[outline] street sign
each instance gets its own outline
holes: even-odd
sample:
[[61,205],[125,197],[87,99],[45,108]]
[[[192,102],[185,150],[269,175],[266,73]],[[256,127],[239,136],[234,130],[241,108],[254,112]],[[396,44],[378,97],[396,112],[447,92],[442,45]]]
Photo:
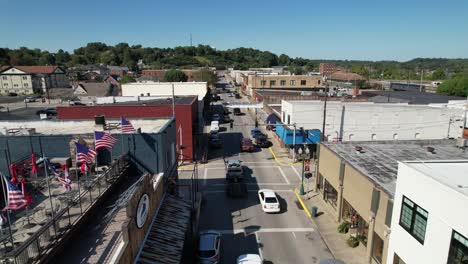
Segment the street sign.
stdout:
[[305,159],[304,167],[304,171],[309,172],[310,170],[310,161],[308,158],[306,161]]

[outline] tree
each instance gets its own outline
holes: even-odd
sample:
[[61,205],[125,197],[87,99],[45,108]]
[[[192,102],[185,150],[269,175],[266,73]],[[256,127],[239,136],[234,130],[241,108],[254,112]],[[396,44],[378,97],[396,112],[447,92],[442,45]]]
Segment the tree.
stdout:
[[444,80],[446,77],[445,72],[444,70],[439,68],[440,69],[435,70],[432,74],[430,79],[433,80]]
[[291,74],[298,75],[302,75],[304,72],[303,68],[301,67],[290,66],[288,70],[289,70]]
[[122,84],[134,82],[137,81],[134,78],[128,75],[124,75],[119,81],[120,84]]
[[443,82],[437,89],[437,93],[453,96],[457,96],[466,97],[468,94],[468,75],[466,74],[458,74],[452,78]]
[[289,65],[291,60],[290,57],[284,54],[281,54],[278,59],[278,62],[280,66],[287,66]]
[[165,81],[170,82],[185,82],[188,80],[188,76],[183,72],[179,70],[170,70],[166,72],[164,77]]
[[38,65],[54,65],[56,64],[56,60],[54,56],[48,52],[45,52],[39,59]]
[[71,57],[69,53],[64,51],[61,49],[59,49],[57,53],[55,55],[55,60],[56,64],[61,65],[65,65],[69,63],[71,59]]

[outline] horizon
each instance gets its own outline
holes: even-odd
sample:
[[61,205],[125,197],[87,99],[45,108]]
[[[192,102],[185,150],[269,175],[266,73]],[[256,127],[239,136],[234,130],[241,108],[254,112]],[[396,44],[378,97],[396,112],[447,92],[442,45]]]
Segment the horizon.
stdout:
[[51,0],[44,3],[1,0],[5,9],[4,20],[13,22],[0,24],[0,29],[4,37],[0,41],[0,46],[14,49],[25,46],[54,52],[62,49],[70,52],[91,42],[100,42],[112,45],[122,42],[149,47],[161,47],[190,46],[190,34],[194,45],[203,44],[222,50],[244,47],[269,51],[278,55],[283,54],[293,57],[321,60],[395,61],[402,62],[417,58],[466,58],[468,52],[468,29],[468,2],[460,0],[441,6],[440,1],[430,0],[421,4],[400,0],[384,3],[363,0],[351,3],[343,1],[312,3],[305,0],[299,0],[292,4],[285,5],[274,1],[267,5],[240,0],[234,5],[221,5],[218,1],[209,0],[201,2],[182,1],[176,5],[169,2],[148,1],[136,3],[120,3],[83,0],[72,8],[60,1]]

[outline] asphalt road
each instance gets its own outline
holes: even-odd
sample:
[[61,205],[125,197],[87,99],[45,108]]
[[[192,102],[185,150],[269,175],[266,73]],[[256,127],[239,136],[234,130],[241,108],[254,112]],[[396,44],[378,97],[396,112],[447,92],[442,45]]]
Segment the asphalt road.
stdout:
[[[225,130],[221,134],[223,148],[209,152],[209,163],[198,166],[198,175],[200,182],[200,188],[203,193],[204,200],[200,215],[199,230],[217,230],[223,234],[221,263],[235,263],[236,258],[242,254],[252,253],[261,255],[265,263],[318,263],[323,259],[333,258],[317,231],[313,223],[309,219],[296,199],[293,189],[300,184],[300,176],[297,169],[289,165],[281,166],[274,160],[268,149],[258,149],[252,153],[240,153],[240,138],[245,137],[250,137],[250,130],[254,128],[254,121],[250,115],[234,116],[230,115],[234,120],[234,128],[230,129],[228,124],[224,124]],[[225,192],[225,172],[223,160],[231,158],[242,160],[246,174],[246,179],[248,194],[246,198],[232,198],[227,196]],[[280,200],[281,212],[277,214],[267,214],[262,211],[257,195],[257,191],[264,188],[273,189]],[[225,101],[235,102],[234,97],[227,97],[227,94],[221,94],[223,101],[217,102],[218,105]],[[181,171],[179,175],[181,179],[188,177],[188,173]]]

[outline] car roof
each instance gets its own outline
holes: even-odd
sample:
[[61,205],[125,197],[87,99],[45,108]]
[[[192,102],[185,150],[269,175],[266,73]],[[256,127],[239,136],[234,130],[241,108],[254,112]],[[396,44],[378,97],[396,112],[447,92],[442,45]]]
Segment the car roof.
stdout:
[[256,263],[261,264],[262,262],[262,260],[260,256],[256,254],[244,254],[246,255],[242,255],[237,258],[237,263],[240,264],[246,264],[250,263],[255,264],[253,263],[258,264]]
[[220,236],[220,233],[219,233],[215,231],[208,231],[200,233],[199,246],[199,250],[203,250],[201,251],[207,250],[211,250],[215,249],[215,244],[216,238]]
[[259,192],[263,192],[265,197],[275,197],[276,199],[276,194],[274,193],[275,192],[269,189],[262,189],[260,190],[259,191]]
[[242,141],[245,142],[251,142],[253,141],[249,138],[243,138]]

